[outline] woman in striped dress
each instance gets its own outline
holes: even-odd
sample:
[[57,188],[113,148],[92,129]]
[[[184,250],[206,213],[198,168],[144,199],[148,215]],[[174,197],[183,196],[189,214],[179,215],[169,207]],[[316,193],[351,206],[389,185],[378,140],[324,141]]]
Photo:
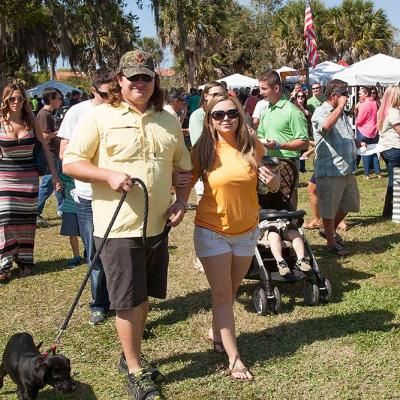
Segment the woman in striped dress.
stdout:
[[11,270],[14,260],[19,267],[22,276],[29,275],[33,266],[33,254],[36,225],[38,188],[38,175],[33,154],[35,134],[43,146],[53,178],[56,190],[61,190],[61,184],[45,142],[38,124],[33,115],[23,87],[19,84],[8,84],[3,91],[0,118],[0,284],[8,282],[11,277]]

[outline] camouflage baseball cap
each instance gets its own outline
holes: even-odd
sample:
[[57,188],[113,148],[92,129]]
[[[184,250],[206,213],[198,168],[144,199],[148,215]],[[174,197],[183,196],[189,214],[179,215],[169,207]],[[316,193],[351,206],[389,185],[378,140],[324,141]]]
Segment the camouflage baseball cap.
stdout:
[[134,75],[140,74],[144,74],[153,77],[155,76],[154,65],[152,55],[146,52],[139,50],[134,50],[126,53],[122,56],[120,61],[119,68],[125,76],[129,78]]

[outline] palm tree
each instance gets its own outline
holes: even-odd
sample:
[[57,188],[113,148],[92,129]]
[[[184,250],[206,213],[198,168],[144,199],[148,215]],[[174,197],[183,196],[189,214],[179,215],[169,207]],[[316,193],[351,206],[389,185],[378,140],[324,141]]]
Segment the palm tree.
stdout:
[[[304,25],[305,2],[301,0],[295,0],[289,2],[275,14],[273,26],[272,38],[276,45],[276,66],[287,64],[300,69],[305,67],[305,54]],[[318,0],[313,0],[311,4],[313,15],[314,26],[316,31],[317,37],[318,53],[322,59],[326,58],[329,53],[329,44],[323,39],[322,28],[325,24],[327,15],[327,11],[323,3]]]
[[152,0],[152,5],[157,29],[160,40],[163,46],[167,45],[171,46],[173,52],[176,57],[182,56],[184,61],[186,75],[189,88],[193,86],[196,78],[196,66],[201,62],[206,51],[210,49],[216,49],[217,45],[220,41],[221,35],[224,30],[224,24],[229,8],[232,4],[232,0],[190,0],[186,1],[178,0]]
[[163,52],[157,39],[150,37],[143,37],[145,38],[140,38],[137,42],[137,47],[144,51],[148,52],[153,55],[155,67],[159,68],[163,60]]
[[374,2],[362,0],[344,0],[341,6],[329,9],[329,18],[324,28],[325,33],[332,43],[338,58],[346,58],[349,63],[355,62],[380,52],[384,53],[388,53],[392,47],[394,32],[383,9],[374,10]]

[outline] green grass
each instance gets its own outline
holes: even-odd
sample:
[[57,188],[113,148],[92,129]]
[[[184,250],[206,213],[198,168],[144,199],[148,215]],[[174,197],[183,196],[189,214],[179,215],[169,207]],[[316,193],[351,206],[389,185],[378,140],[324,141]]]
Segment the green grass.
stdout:
[[[166,377],[161,386],[162,394],[167,399],[400,399],[400,341],[399,324],[400,314],[399,225],[380,219],[387,179],[365,181],[360,173],[358,179],[362,199],[361,212],[347,218],[351,229],[343,234],[351,255],[342,261],[326,253],[324,241],[314,232],[306,232],[322,269],[333,284],[333,297],[329,304],[310,308],[303,304],[301,283],[281,286],[284,304],[282,314],[262,317],[254,313],[251,295],[257,283],[244,281],[235,306],[239,349],[257,379],[251,383],[234,382],[223,374],[227,361],[224,356],[213,353],[203,338],[210,324],[210,292],[204,275],[192,268],[194,257],[192,238],[194,213],[189,211],[183,224],[172,231],[170,238],[171,252],[168,297],[165,301],[153,301],[147,328],[150,332],[143,344],[144,352],[159,364]],[[54,202],[47,205],[45,214],[53,217],[50,228],[37,230],[36,273],[26,279],[16,279],[0,289],[0,349],[4,348],[7,339],[12,333],[30,331],[38,342],[43,340],[45,348],[52,343],[86,271],[86,266],[66,270],[65,265],[71,254],[67,238],[59,237],[59,221],[53,216]],[[71,359],[74,376],[81,384],[73,395],[61,396],[48,387],[40,393],[39,399],[61,399],[88,400],[129,399],[125,391],[123,378],[115,368],[120,350],[112,316],[104,325],[93,328],[88,324],[90,295],[86,289],[58,349]],[[15,384],[6,377],[4,388],[0,391],[1,399],[16,400]],[[305,185],[310,173],[301,176],[300,206],[309,211]]]

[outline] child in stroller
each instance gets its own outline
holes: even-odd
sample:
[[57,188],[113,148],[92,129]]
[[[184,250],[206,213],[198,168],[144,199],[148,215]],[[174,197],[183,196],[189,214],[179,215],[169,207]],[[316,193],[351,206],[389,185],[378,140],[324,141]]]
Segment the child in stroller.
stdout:
[[[259,225],[261,235],[261,239],[257,243],[270,247],[273,256],[277,264],[278,271],[281,276],[286,276],[292,273],[287,263],[283,257],[283,245],[282,241],[289,241],[291,244],[297,257],[295,268],[305,272],[311,271],[311,266],[305,255],[305,248],[303,239],[298,230],[296,225],[291,221],[285,218],[278,218],[272,221],[268,220],[261,221]],[[272,209],[268,209],[264,211],[268,214],[276,213],[279,210]],[[281,210],[281,212],[285,212],[288,210]]]
[[254,290],[253,301],[257,313],[263,315],[269,312],[280,313],[282,305],[280,291],[276,283],[290,283],[300,281],[304,281],[303,292],[305,304],[316,305],[322,300],[327,301],[331,296],[332,290],[329,280],[322,275],[312,249],[304,235],[301,227],[304,221],[305,210],[294,210],[291,201],[298,179],[298,173],[296,165],[291,160],[280,158],[266,157],[270,169],[280,173],[280,188],[276,193],[268,192],[259,194],[260,213],[259,220],[259,227],[261,234],[250,268],[245,278],[260,281],[260,285]]

